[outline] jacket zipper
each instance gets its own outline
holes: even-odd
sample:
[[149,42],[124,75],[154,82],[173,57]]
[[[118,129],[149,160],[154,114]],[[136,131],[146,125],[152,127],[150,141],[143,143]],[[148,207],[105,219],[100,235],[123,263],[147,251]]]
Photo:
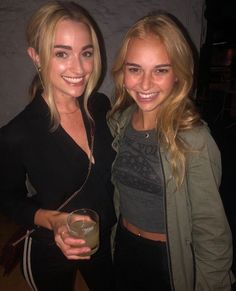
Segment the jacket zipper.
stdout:
[[196,261],[195,254],[194,250],[193,245],[194,244],[190,243],[190,247],[192,252],[193,260],[193,270],[194,274],[192,275],[194,275],[193,282],[193,290],[197,289],[196,288]]
[[168,263],[169,273],[171,289],[172,291],[176,291],[175,290],[173,279],[173,275],[171,265],[171,259],[170,252],[169,239],[168,232],[167,219],[167,215],[166,198],[166,181],[164,173],[164,169],[163,165],[162,158],[160,150],[160,147],[158,147],[162,172],[163,182],[164,202],[164,209],[165,221],[166,235],[167,239],[166,243],[167,249],[167,255]]

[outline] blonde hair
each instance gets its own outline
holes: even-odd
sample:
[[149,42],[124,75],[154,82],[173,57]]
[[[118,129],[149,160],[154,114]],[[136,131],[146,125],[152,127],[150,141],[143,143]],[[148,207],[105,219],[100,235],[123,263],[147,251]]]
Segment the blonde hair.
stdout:
[[195,108],[190,96],[193,84],[194,63],[192,50],[181,28],[172,16],[164,12],[160,12],[147,15],[136,22],[128,31],[124,38],[113,65],[112,72],[115,83],[115,97],[114,104],[110,113],[111,119],[117,111],[122,112],[134,101],[128,94],[123,85],[124,75],[123,68],[127,52],[128,46],[131,40],[135,38],[144,38],[151,35],[160,39],[167,51],[175,75],[177,80],[170,95],[166,101],[158,111],[156,127],[161,144],[169,151],[171,158],[170,160],[172,169],[172,173],[178,187],[180,186],[184,178],[187,146],[180,137],[178,133],[192,128],[200,123],[200,118],[198,113]]
[[51,1],[44,5],[34,14],[29,22],[26,30],[26,34],[29,47],[33,47],[39,56],[40,62],[40,70],[33,80],[30,89],[30,94],[33,99],[38,91],[44,91],[50,111],[53,131],[58,127],[60,120],[59,114],[56,107],[52,91],[52,87],[49,81],[48,75],[49,69],[49,62],[51,57],[53,44],[55,35],[56,25],[63,20],[70,20],[77,21],[84,24],[88,27],[91,34],[92,41],[94,48],[94,64],[93,71],[88,81],[84,94],[84,107],[87,114],[91,119],[91,116],[88,110],[88,99],[99,82],[101,75],[102,65],[100,49],[100,32],[96,24],[87,11],[79,5],[73,2]]

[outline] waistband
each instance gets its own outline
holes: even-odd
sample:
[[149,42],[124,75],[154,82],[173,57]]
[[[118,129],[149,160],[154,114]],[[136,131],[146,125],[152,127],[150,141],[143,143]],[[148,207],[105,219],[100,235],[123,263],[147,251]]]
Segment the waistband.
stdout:
[[130,232],[138,237],[141,237],[150,240],[157,241],[166,242],[166,234],[150,232],[145,231],[130,223],[124,218],[122,218],[121,217],[120,224]]

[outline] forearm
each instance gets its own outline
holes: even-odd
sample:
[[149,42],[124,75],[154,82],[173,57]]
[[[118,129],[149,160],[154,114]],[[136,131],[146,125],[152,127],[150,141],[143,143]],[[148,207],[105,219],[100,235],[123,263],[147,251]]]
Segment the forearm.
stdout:
[[64,224],[66,224],[66,219],[68,215],[67,213],[51,210],[40,209],[38,210],[37,210],[34,217],[34,221],[35,225],[46,228],[46,229],[53,230],[58,226]]

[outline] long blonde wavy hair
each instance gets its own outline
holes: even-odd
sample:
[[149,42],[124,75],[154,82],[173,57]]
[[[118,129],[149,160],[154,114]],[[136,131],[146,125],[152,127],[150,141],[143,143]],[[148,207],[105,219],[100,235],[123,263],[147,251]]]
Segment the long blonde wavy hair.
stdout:
[[52,91],[52,87],[49,81],[49,64],[52,53],[52,51],[55,35],[56,25],[63,20],[70,20],[77,21],[86,25],[89,29],[91,36],[94,49],[94,66],[93,71],[88,81],[84,94],[84,107],[87,114],[91,119],[88,109],[88,99],[98,84],[101,76],[102,65],[99,38],[98,36],[100,32],[95,22],[86,10],[75,2],[57,1],[51,1],[39,8],[31,18],[28,24],[26,31],[27,42],[29,47],[33,47],[39,56],[40,62],[40,69],[32,81],[29,92],[31,97],[34,98],[37,92],[43,91],[45,96],[47,97],[47,102],[50,110],[52,126],[52,130],[54,130],[58,127],[60,120],[59,114],[56,107]]
[[178,81],[176,82],[170,95],[166,101],[161,106],[156,117],[156,128],[160,142],[167,150],[170,154],[170,159],[173,176],[176,182],[178,188],[181,184],[184,177],[186,165],[186,152],[189,148],[180,137],[179,133],[195,127],[201,123],[199,115],[190,97],[193,85],[194,63],[192,49],[180,25],[173,16],[165,12],[157,12],[147,15],[139,20],[129,29],[124,38],[113,65],[112,72],[115,84],[115,97],[113,106],[109,116],[112,118],[116,112],[123,112],[128,106],[134,102],[132,98],[128,94],[123,85],[124,75],[124,67],[128,46],[131,39],[136,38],[144,38],[151,34],[160,39],[166,48],[174,73]]

